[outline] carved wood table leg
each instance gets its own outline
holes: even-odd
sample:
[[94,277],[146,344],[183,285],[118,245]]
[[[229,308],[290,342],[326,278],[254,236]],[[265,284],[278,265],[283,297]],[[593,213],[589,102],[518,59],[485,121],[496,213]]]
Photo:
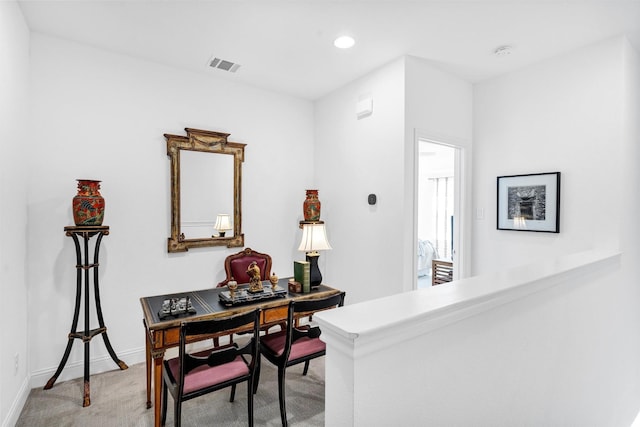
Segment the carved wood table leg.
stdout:
[[145,366],[146,374],[146,394],[147,402],[146,400],[147,409],[151,408],[152,404],[151,399],[151,372],[152,368],[151,351],[151,347],[150,338],[148,333],[148,329],[146,323],[143,318],[143,323],[145,327],[145,350],[146,368]]
[[161,404],[162,378],[163,363],[164,355],[164,350],[160,354],[153,354],[154,368],[154,427],[161,427]]

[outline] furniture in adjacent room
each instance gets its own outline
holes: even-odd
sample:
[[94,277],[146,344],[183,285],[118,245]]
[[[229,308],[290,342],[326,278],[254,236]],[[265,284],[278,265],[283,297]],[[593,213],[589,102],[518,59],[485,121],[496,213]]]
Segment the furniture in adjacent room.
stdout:
[[272,259],[270,255],[252,250],[251,248],[247,248],[237,253],[230,255],[226,258],[224,263],[226,278],[218,284],[218,287],[226,286],[232,277],[238,284],[249,283],[250,279],[247,270],[250,264],[255,261],[260,271],[261,281],[269,280],[271,273]]
[[[235,396],[236,384],[247,382],[247,405],[248,425],[253,427],[253,404],[254,384],[259,365],[259,332],[260,308],[224,318],[193,321],[183,321],[180,326],[179,349],[178,357],[164,361],[162,397],[162,425],[166,424],[167,394],[171,394],[174,400],[174,426],[179,427],[181,424],[182,402],[222,389],[231,387],[230,401],[233,402]],[[243,346],[232,344],[191,353],[186,350],[187,343],[197,340],[199,336],[208,335],[235,329],[252,330],[252,338]]]
[[431,241],[427,240],[419,239],[417,247],[417,274],[419,278],[425,276],[429,276],[431,273],[432,263],[433,259],[437,259],[439,255],[435,247]]
[[321,332],[319,327],[307,325],[296,327],[294,318],[303,317],[309,314],[341,306],[344,304],[345,291],[327,297],[299,301],[293,300],[289,302],[287,318],[287,325],[286,330],[264,336],[260,343],[261,354],[278,368],[278,378],[280,413],[283,427],[288,425],[286,410],[285,387],[285,372],[288,367],[304,362],[303,376],[307,374],[310,360],[320,357],[325,355],[326,349],[325,343],[319,337]]
[[[66,235],[72,237],[75,245],[76,255],[76,293],[74,314],[66,348],[61,361],[55,373],[48,381],[44,387],[45,390],[52,388],[55,382],[65,366],[69,357],[74,340],[81,339],[84,345],[84,372],[83,407],[90,406],[90,340],[97,335],[102,335],[106,349],[113,360],[122,371],[129,367],[118,358],[110,343],[103,317],[100,299],[98,273],[100,245],[103,237],[109,234],[109,226],[65,226],[64,230]],[[90,287],[90,273],[93,269],[94,297],[99,328],[90,329],[90,299],[89,295]],[[80,304],[82,299],[83,277],[84,279],[84,330],[77,333],[77,326],[80,313]],[[96,235],[97,237],[93,251],[93,263],[89,263],[90,255],[89,240]],[[81,249],[79,237],[84,241]],[[84,262],[81,258],[84,253]]]
[[432,286],[438,285],[444,283],[453,281],[453,265],[452,261],[438,260],[433,259],[432,262]]
[[[289,300],[299,301],[311,299],[323,298],[333,295],[340,294],[340,291],[325,285],[321,285],[315,290],[307,294],[287,292],[285,297],[255,302],[242,305],[228,307],[221,303],[220,295],[227,288],[212,288],[175,294],[144,297],[140,299],[143,312],[143,323],[145,328],[146,358],[146,372],[147,380],[146,389],[147,409],[152,406],[151,396],[152,378],[154,386],[154,413],[155,427],[159,427],[161,423],[161,388],[163,373],[163,362],[166,349],[179,346],[180,329],[182,321],[200,320],[224,317],[260,308],[260,327],[274,326],[287,320]],[[187,297],[192,303],[195,313],[176,317],[160,317],[164,301],[168,299]],[[232,329],[214,334],[201,336],[197,340],[205,340],[242,331],[241,329]],[[279,279],[278,286],[288,290],[288,279]]]

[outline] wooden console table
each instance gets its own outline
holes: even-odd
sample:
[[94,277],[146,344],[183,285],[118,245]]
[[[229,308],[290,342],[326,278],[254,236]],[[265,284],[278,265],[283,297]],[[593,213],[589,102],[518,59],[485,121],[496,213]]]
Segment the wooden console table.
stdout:
[[[154,411],[155,426],[159,427],[161,422],[161,396],[163,361],[165,352],[168,348],[177,347],[179,343],[180,325],[183,320],[197,320],[228,316],[261,307],[260,326],[274,326],[287,320],[288,304],[291,299],[297,300],[323,298],[341,292],[325,285],[321,285],[317,288],[306,294],[288,292],[285,297],[262,301],[243,305],[228,307],[220,303],[219,296],[220,292],[227,291],[226,287],[208,289],[204,290],[184,292],[176,294],[145,297],[140,299],[144,316],[143,321],[145,329],[147,382],[147,408],[152,407],[151,394],[152,360],[153,362]],[[158,314],[165,299],[177,298],[189,297],[196,310],[196,314],[161,320]],[[279,279],[278,287],[288,289],[288,279]],[[217,336],[221,336],[240,331],[226,331]],[[201,339],[215,338],[208,336]]]
[[[97,335],[102,335],[106,347],[111,357],[121,370],[129,368],[123,361],[119,360],[112,347],[107,335],[107,329],[104,323],[101,307],[98,281],[99,251],[101,241],[104,236],[109,234],[109,226],[68,226],[64,228],[66,235],[73,238],[76,251],[76,264],[77,274],[75,308],[71,329],[68,338],[68,342],[62,359],[55,373],[46,384],[44,388],[46,390],[52,387],[65,366],[75,339],[81,339],[84,344],[84,387],[83,408],[90,405],[90,376],[89,361],[90,349],[89,345],[92,338]],[[90,329],[89,308],[90,304],[89,293],[90,269],[94,271],[94,296],[99,327],[95,329]],[[83,276],[84,278],[84,331],[77,333],[77,325],[79,316]],[[89,264],[89,241],[94,235],[98,236],[95,245],[93,263]],[[82,251],[80,246],[79,237],[83,238],[84,264],[82,260]]]

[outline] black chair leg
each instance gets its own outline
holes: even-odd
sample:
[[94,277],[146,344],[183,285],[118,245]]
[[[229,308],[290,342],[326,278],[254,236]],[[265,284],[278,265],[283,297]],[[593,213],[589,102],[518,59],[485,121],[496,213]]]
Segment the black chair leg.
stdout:
[[161,425],[165,425],[166,421],[167,405],[167,387],[164,381],[162,383],[162,387],[161,416]]
[[261,357],[259,357],[257,363],[257,365],[254,380],[253,389],[253,393],[256,394],[258,388],[260,376],[261,366]]
[[176,399],[175,403],[174,416],[175,417],[174,424],[175,427],[180,427],[181,425],[181,403],[180,399]]
[[303,372],[303,376],[306,376],[308,372],[310,361],[311,360],[306,360],[305,363]]
[[288,425],[286,412],[285,391],[285,367],[278,367],[278,376],[279,398],[280,410],[281,416],[282,426],[287,427]]
[[234,383],[231,388],[230,402],[233,402],[235,398],[236,385]]
[[253,381],[249,379],[247,386],[248,408],[248,423],[249,427],[253,427],[254,423],[253,422],[253,393],[254,395],[253,388]]

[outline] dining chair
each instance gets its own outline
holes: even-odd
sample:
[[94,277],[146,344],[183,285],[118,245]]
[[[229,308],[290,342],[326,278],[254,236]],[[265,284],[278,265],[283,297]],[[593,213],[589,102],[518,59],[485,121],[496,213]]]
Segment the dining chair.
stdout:
[[286,328],[282,331],[269,334],[262,337],[260,343],[261,354],[278,368],[278,388],[281,419],[283,427],[288,425],[286,410],[285,393],[285,373],[287,368],[296,364],[305,363],[303,375],[307,374],[310,360],[323,356],[326,352],[326,344],[318,338],[322,332],[318,326],[304,325],[296,327],[295,319],[306,316],[310,313],[338,307],[344,305],[345,291],[325,298],[293,301],[289,302]]
[[249,283],[250,279],[247,269],[251,263],[255,261],[260,271],[261,281],[268,280],[271,275],[272,258],[268,254],[255,251],[250,248],[247,248],[237,253],[227,256],[224,263],[225,272],[226,276],[224,280],[218,283],[217,287],[221,287],[226,286],[229,281],[233,278],[238,284]]
[[[253,427],[253,398],[260,358],[259,348],[260,330],[259,324],[260,308],[229,317],[196,321],[183,321],[180,328],[179,351],[178,357],[164,361],[162,392],[162,426],[166,422],[167,396],[170,392],[174,400],[174,425],[181,426],[182,402],[231,386],[230,402],[234,401],[237,383],[247,382],[248,425]],[[245,345],[241,346],[235,343],[189,353],[186,348],[187,344],[221,332],[235,329],[252,329],[252,336]]]
[[453,264],[451,261],[432,259],[432,286],[434,286],[445,283],[453,281]]
[[[272,259],[269,254],[256,251],[250,248],[245,248],[243,250],[228,256],[225,259],[224,266],[226,275],[225,279],[218,283],[217,287],[225,287],[229,281],[233,279],[239,284],[245,284],[250,282],[250,278],[247,272],[249,265],[255,261],[260,271],[260,277],[262,281],[269,280],[271,273]],[[228,334],[229,342],[233,342],[233,334]],[[219,345],[219,339],[217,336],[214,340],[214,345]],[[264,327],[265,333],[273,326]],[[280,326],[280,329],[284,329],[284,322],[283,324],[274,326]]]

